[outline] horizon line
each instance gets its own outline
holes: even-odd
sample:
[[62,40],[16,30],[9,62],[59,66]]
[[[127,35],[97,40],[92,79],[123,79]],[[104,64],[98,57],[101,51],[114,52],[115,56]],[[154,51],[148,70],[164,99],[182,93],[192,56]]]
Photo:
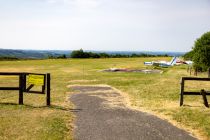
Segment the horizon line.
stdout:
[[[88,51],[103,52],[170,52],[183,53],[190,52],[188,51],[159,51],[155,50],[157,51],[153,50],[148,51],[146,50],[91,50],[81,49],[84,51]],[[79,49],[75,49],[69,50],[71,49],[16,49],[8,48],[10,49],[6,48],[0,48],[1,51],[1,49],[4,50],[21,50],[25,51],[23,50],[28,51],[70,51],[81,50]]]

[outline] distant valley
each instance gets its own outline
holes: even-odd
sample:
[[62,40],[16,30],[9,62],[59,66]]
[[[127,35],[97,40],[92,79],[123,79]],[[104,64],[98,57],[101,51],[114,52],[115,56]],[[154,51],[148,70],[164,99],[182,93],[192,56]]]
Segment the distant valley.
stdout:
[[[23,59],[45,59],[49,57],[49,56],[58,57],[62,55],[66,55],[66,57],[70,57],[72,50],[24,50],[6,49],[0,49],[0,57],[13,57]],[[88,52],[102,53],[113,54],[124,54],[128,55],[135,54],[145,54],[160,55],[164,55],[166,54],[170,56],[181,56],[185,54],[185,52],[159,52],[141,51],[93,51],[85,50]]]

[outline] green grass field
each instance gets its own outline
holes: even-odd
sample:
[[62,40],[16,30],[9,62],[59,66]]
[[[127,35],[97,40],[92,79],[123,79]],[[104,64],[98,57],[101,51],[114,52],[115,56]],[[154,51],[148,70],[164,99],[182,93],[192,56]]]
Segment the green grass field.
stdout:
[[[18,91],[0,91],[0,139],[56,139],[72,139],[72,130],[74,117],[72,112],[73,106],[68,100],[70,89],[67,88],[68,85],[86,85],[105,84],[121,90],[124,95],[129,98],[131,107],[145,111],[150,112],[170,121],[175,125],[191,132],[200,138],[205,139],[210,139],[210,110],[203,105],[202,96],[189,96],[185,98],[183,107],[179,107],[179,101],[180,79],[183,76],[191,76],[186,72],[187,66],[176,66],[169,68],[164,68],[162,74],[127,73],[118,72],[120,73],[98,72],[101,70],[113,67],[122,68],[130,68],[143,69],[147,68],[143,64],[144,61],[159,60],[170,60],[170,58],[115,58],[111,59],[82,59],[52,60],[36,60],[14,61],[0,61],[0,72],[26,72],[47,73],[51,73],[52,103],[52,107],[45,107],[45,95],[28,94],[24,94],[24,105],[18,105]],[[202,88],[209,90],[210,86],[209,82],[192,82],[186,84],[187,90],[199,90]],[[18,84],[18,79],[13,77],[0,76],[0,86],[4,85],[14,86]],[[208,74],[203,73],[198,76],[206,77]]]

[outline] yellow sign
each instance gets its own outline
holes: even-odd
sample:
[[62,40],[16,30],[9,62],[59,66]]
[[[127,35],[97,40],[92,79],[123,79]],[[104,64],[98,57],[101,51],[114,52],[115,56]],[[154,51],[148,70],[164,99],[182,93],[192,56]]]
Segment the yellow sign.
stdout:
[[33,84],[39,86],[43,86],[44,84],[44,75],[39,75],[29,74],[28,80],[28,84]]

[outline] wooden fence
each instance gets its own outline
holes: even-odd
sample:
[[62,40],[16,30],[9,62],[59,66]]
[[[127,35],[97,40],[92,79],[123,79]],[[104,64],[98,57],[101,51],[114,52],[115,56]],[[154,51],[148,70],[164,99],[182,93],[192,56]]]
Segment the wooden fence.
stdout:
[[186,91],[184,90],[185,82],[186,81],[193,81],[191,80],[198,81],[210,81],[210,78],[206,78],[190,77],[182,77],[181,82],[180,97],[180,106],[182,106],[184,101],[184,95],[202,95],[204,101],[204,105],[207,107],[209,107],[208,102],[206,96],[209,95],[210,95],[210,92],[206,91],[203,89],[199,90],[201,91],[199,92]]
[[[0,90],[18,90],[19,92],[19,104],[22,105],[23,103],[23,95],[24,91],[26,93],[43,94],[47,94],[46,97],[46,103],[49,107],[51,103],[50,102],[50,75],[49,73],[45,74],[33,73],[28,73],[10,72],[0,72],[0,76],[18,76],[19,78],[19,83],[18,87],[0,87]],[[40,91],[33,91],[32,89],[39,81],[39,86],[42,86],[42,90]],[[27,79],[30,79],[29,76],[31,76],[31,82],[28,84],[27,83]],[[26,86],[28,85],[28,87]],[[32,79],[33,78],[35,79]]]

